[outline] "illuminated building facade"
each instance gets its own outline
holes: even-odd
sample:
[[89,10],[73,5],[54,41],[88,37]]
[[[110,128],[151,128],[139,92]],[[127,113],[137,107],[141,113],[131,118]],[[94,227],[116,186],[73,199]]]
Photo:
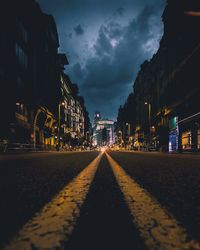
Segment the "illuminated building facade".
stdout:
[[96,112],[95,114],[93,132],[93,145],[96,146],[103,146],[107,145],[109,146],[113,145],[115,140],[114,129],[114,121],[107,119],[101,119],[101,117],[100,112]]
[[20,0],[13,3],[12,9],[7,1],[3,1],[1,12],[1,25],[4,24],[0,31],[0,50],[1,55],[0,64],[0,82],[3,87],[1,90],[0,105],[1,122],[0,127],[0,138],[10,140],[8,141],[38,144],[44,144],[50,142],[49,138],[52,137],[53,129],[53,125],[56,119],[55,117],[60,96],[60,90],[57,84],[59,81],[59,69],[57,57],[57,50],[59,46],[58,36],[56,26],[52,16],[44,14],[37,3],[33,0]]
[[[140,149],[148,150],[154,147],[155,150],[164,151],[175,151],[190,150],[194,151],[200,149],[200,77],[199,70],[200,48],[200,33],[198,32],[200,24],[200,17],[194,13],[199,13],[200,9],[200,4],[198,0],[185,0],[181,2],[177,0],[168,0],[167,5],[162,16],[164,25],[164,33],[158,50],[149,61],[145,61],[141,66],[135,81],[133,88],[134,103],[129,101],[127,109],[123,110],[126,117],[129,114],[135,127],[135,131],[134,146]],[[119,113],[118,125],[122,120],[125,125],[127,120]]]
[[[58,53],[59,41],[56,25],[53,17],[42,12],[35,0],[19,0],[12,2],[12,9],[9,1],[3,1],[0,16],[1,21],[0,38],[0,83],[2,87],[0,93],[0,113],[1,117],[0,128],[0,140],[6,140],[11,143],[18,143],[29,144],[34,146],[38,145],[42,147],[53,148],[58,142],[57,133],[58,135],[59,111],[59,105],[61,110],[61,128],[63,143],[69,139],[68,131],[71,137],[77,139],[82,138],[85,134],[86,121],[85,117],[87,113],[84,105],[84,101],[77,95],[76,90],[67,76],[63,74],[64,68],[68,63],[66,56]],[[64,107],[60,104],[64,101]]]

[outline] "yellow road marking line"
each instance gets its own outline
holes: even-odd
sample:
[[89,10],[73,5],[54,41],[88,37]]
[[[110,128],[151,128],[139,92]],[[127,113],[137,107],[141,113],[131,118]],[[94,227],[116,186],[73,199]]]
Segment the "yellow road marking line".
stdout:
[[99,154],[91,163],[60,192],[51,202],[47,203],[39,213],[22,228],[19,232],[14,238],[9,245],[5,246],[4,250],[12,250],[51,249],[62,249],[62,243],[67,240],[75,227],[76,221],[80,214],[80,209],[85,199],[98,167],[102,154]]
[[164,250],[200,250],[200,244],[193,240],[191,241],[189,240],[185,230],[179,225],[175,218],[171,215],[147,192],[142,188],[129,176],[126,173],[118,163],[111,158],[111,156],[106,153],[107,158],[119,185],[122,192],[123,192],[125,200],[129,208],[131,214],[133,218],[133,221],[136,225],[148,249],[155,250],[161,249]]

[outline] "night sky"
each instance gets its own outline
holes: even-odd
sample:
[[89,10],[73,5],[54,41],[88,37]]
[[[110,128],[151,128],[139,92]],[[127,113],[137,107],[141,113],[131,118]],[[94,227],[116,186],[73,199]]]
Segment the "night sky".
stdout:
[[50,0],[38,0],[43,11],[54,16],[58,30],[60,42],[59,52],[66,53],[70,64],[66,68],[66,72],[70,77],[73,83],[77,83],[80,90],[80,94],[84,96],[87,108],[92,118],[96,110],[100,111],[103,117],[116,119],[116,117],[119,105],[124,103],[129,93],[131,92],[134,81],[140,66],[145,59],[150,59],[157,50],[159,45],[159,41],[163,32],[163,26],[161,17],[165,4],[165,0]]

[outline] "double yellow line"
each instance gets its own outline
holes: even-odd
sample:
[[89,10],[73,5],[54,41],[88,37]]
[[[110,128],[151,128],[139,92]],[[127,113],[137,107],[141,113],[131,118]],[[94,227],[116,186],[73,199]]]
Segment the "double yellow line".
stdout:
[[[3,249],[8,250],[30,250],[34,248],[39,250],[56,249],[62,249],[63,242],[67,241],[73,230],[80,213],[80,209],[84,202],[90,186],[93,180],[101,159],[103,153],[100,153],[87,167],[64,188],[50,203],[46,204],[42,210],[31,220],[25,225],[9,244]],[[130,177],[127,174],[119,164],[111,158],[111,157],[106,151],[106,156],[112,169],[123,195],[133,219],[133,222],[138,229],[148,249],[153,250],[200,250],[200,246],[198,242],[189,240],[185,230],[179,224],[174,217],[167,212],[151,195],[142,188]]]

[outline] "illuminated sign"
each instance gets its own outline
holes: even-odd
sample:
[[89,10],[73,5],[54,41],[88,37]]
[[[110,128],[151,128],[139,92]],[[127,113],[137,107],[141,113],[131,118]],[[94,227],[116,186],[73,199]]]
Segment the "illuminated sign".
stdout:
[[176,151],[178,150],[178,144],[179,132],[178,121],[178,117],[173,117],[173,118],[169,120],[169,131],[170,129],[169,136],[169,152]]
[[172,130],[177,128],[178,124],[178,117],[173,117],[173,118],[169,120],[169,129]]

